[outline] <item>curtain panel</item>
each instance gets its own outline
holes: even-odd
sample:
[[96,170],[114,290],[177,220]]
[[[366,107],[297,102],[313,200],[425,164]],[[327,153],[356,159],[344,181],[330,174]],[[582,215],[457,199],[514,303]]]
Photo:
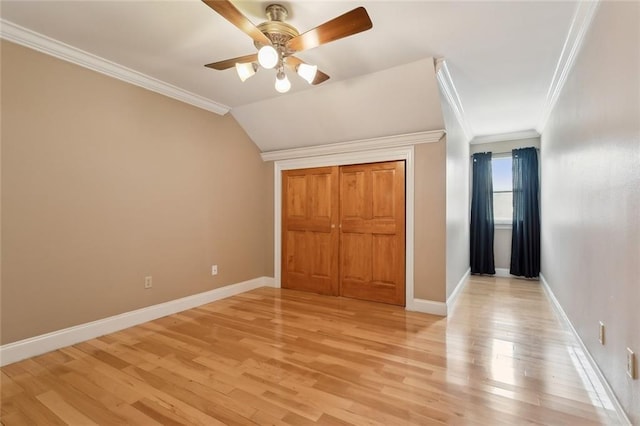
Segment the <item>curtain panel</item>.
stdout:
[[510,274],[530,278],[538,277],[540,270],[540,222],[538,161],[537,150],[533,148],[513,149],[512,154],[513,162],[512,166],[513,180],[513,215]]
[[495,274],[494,249],[494,226],[493,203],[493,185],[492,180],[491,153],[475,153],[473,157],[473,177],[471,211],[470,238],[470,265],[472,274]]

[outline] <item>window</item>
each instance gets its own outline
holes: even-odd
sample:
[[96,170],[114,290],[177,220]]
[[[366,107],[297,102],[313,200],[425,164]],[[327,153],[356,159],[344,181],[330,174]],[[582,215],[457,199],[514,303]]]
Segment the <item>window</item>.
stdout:
[[512,158],[510,154],[506,156],[492,157],[493,202],[494,220],[497,225],[504,224],[512,224],[513,200],[512,173]]

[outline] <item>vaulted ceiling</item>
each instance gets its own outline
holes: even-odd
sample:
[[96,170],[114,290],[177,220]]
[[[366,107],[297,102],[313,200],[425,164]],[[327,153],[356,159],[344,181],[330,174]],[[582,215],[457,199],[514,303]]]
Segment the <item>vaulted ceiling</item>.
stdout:
[[[292,88],[288,94],[278,94],[273,87],[275,70],[260,70],[256,76],[242,83],[233,69],[218,71],[205,68],[204,64],[255,52],[252,40],[199,0],[161,1],[3,1],[0,10],[4,26],[14,24],[155,79],[231,111],[263,151],[313,144],[339,142],[334,135],[324,140],[304,134],[305,122],[296,128],[297,133],[290,138],[263,131],[264,111],[287,110],[289,115],[282,113],[282,127],[296,120],[295,107],[286,107],[287,103],[322,97],[322,102],[303,104],[311,117],[345,101],[352,94],[349,88],[364,78],[388,70],[386,83],[397,90],[393,104],[382,113],[392,115],[399,128],[375,130],[384,137],[406,128],[412,131],[431,130],[425,121],[424,129],[415,129],[416,94],[425,87],[425,74],[412,65],[428,58],[444,58],[463,107],[463,113],[472,137],[530,130],[539,126],[552,80],[579,2],[501,1],[370,1],[366,2],[301,0],[281,2],[289,11],[288,22],[303,32],[360,5],[365,5],[373,23],[373,29],[299,54],[306,62],[315,64],[332,78],[320,86],[311,86],[294,75],[290,76]],[[265,20],[264,9],[271,1],[234,1],[235,5],[256,24]],[[345,140],[370,136],[364,130],[376,117],[358,120],[356,115],[347,124],[354,127]],[[403,123],[404,117],[414,117],[411,125]]]

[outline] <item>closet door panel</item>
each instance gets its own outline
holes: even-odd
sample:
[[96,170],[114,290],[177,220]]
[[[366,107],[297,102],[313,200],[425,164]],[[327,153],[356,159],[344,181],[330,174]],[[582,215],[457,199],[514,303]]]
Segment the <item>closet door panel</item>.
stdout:
[[282,175],[282,208],[282,243],[281,286],[285,288],[308,291],[331,295],[339,295],[338,255],[339,251],[339,231],[337,225],[338,217],[339,171],[337,167],[326,167],[300,170],[284,171]]
[[343,296],[400,305],[405,305],[405,184],[404,161],[344,166],[340,170],[341,211],[340,215],[341,225],[340,241],[341,257],[340,289]]

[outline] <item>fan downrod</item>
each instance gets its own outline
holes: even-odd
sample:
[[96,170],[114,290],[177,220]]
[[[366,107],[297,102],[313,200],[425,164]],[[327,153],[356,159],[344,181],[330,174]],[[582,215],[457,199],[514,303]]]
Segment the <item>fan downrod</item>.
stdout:
[[279,4],[271,4],[266,7],[266,16],[269,21],[277,21],[284,22],[288,16],[288,12],[286,8]]

